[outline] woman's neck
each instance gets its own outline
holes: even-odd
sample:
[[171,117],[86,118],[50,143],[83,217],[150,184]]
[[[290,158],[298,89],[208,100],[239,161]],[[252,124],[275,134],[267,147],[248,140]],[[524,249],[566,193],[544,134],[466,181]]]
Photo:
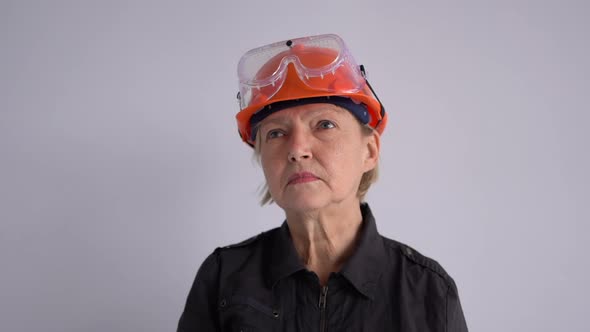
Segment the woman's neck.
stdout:
[[315,272],[319,278],[322,285],[326,286],[330,273],[339,271],[354,251],[357,237],[362,223],[362,216],[358,202],[354,204],[349,204],[345,207],[329,208],[319,210],[300,212],[288,211],[287,220],[295,248],[303,264],[311,271]]

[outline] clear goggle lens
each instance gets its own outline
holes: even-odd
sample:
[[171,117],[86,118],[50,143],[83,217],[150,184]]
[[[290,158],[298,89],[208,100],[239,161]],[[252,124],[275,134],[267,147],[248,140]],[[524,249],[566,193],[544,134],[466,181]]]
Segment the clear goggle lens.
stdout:
[[240,108],[243,109],[249,106],[264,103],[277,94],[286,81],[289,65],[294,68],[300,81],[311,89],[331,93],[353,93],[359,91],[363,86],[365,81],[359,68],[341,38],[335,35],[319,35],[321,36],[306,37],[280,42],[254,49],[246,53],[240,60],[238,67],[238,72],[240,88]]

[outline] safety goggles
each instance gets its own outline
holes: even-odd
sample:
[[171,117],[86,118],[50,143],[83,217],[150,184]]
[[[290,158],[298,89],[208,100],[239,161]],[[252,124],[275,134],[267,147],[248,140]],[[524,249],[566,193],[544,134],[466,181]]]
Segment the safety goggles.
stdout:
[[294,77],[288,78],[290,64],[294,68],[298,79],[311,90],[325,92],[329,94],[341,93],[348,94],[360,91],[365,86],[365,80],[359,67],[341,38],[333,34],[326,34],[317,36],[298,38],[275,43],[248,51],[240,60],[238,65],[239,91],[238,97],[241,109],[267,102],[280,91],[287,79],[294,79]]

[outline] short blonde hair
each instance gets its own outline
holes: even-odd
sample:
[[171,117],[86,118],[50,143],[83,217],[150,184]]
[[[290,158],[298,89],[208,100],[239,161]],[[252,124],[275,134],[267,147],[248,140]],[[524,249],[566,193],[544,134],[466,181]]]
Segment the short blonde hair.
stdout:
[[[377,163],[374,168],[368,171],[363,174],[357,191],[357,196],[362,203],[371,185],[377,181],[379,170],[379,164]],[[268,184],[265,182],[263,186],[260,190],[261,196],[260,204],[263,205],[275,203],[268,188]],[[260,139],[256,139],[254,146],[254,157],[260,165],[261,164],[260,157],[261,146]],[[363,125],[359,123],[361,125],[363,133],[368,136],[374,134],[375,130],[367,125]],[[254,137],[260,138],[260,127],[256,126],[253,131],[257,134]]]

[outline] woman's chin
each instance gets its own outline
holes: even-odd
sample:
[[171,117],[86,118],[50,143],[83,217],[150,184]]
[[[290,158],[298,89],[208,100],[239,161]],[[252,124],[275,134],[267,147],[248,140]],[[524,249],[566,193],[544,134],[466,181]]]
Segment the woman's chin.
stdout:
[[306,194],[308,195],[289,195],[289,197],[285,197],[275,202],[282,208],[282,209],[286,211],[297,212],[303,212],[321,209],[327,205],[327,200],[319,195]]

